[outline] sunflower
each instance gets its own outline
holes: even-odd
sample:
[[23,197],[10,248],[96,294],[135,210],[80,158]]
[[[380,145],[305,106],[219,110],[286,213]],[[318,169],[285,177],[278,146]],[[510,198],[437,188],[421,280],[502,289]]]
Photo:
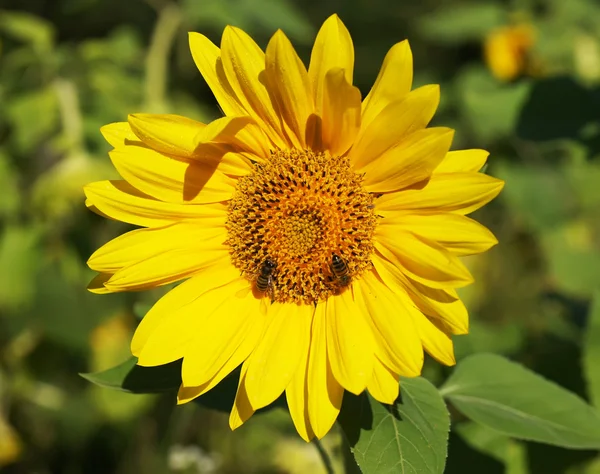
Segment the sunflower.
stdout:
[[535,72],[535,58],[532,57],[531,52],[535,42],[536,32],[532,24],[522,23],[521,24],[499,27],[489,32],[485,40],[484,47],[484,55],[486,64],[494,76],[501,81],[511,81],[523,74]]
[[367,389],[378,402],[393,403],[399,392],[399,376],[419,376],[425,351],[444,365],[455,364],[451,336],[468,332],[468,314],[455,289],[472,283],[472,277],[458,257],[483,252],[498,242],[485,227],[465,216],[496,197],[504,183],[479,172],[489,154],[482,150],[449,151],[454,131],[441,127],[426,128],[439,103],[439,87],[433,84],[412,90],[412,53],[406,40],[391,47],[372,89],[364,99],[352,83],[354,54],[351,36],[336,14],[326,20],[316,37],[308,71],[283,32],[275,32],[264,53],[246,33],[232,26],[224,30],[220,49],[198,32],[189,35],[193,59],[226,115],[208,124],[175,115],[135,114],[101,129],[113,149],[109,157],[124,180],[95,182],[86,186],[87,206],[99,214],[140,227],[105,244],[87,262],[99,275],[89,284],[92,292],[103,293],[148,289],[185,280],[160,299],[141,321],[130,346],[140,366],[156,366],[183,359],[178,403],[185,403],[209,391],[241,364],[241,374],[229,425],[235,430],[257,410],[270,404],[284,392],[296,430],[305,440],[326,435],[338,416],[345,389],[357,395]]

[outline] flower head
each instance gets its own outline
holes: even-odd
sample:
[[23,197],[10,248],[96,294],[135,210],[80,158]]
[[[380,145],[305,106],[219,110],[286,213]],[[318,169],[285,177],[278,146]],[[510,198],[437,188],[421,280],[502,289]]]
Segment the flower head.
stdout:
[[530,65],[530,53],[535,41],[535,31],[532,25],[528,24],[517,24],[519,25],[505,26],[492,30],[486,37],[484,46],[485,60],[493,75],[498,79],[504,81],[511,81],[527,71]]
[[243,30],[226,27],[220,49],[199,33],[190,34],[191,54],[226,116],[207,124],[172,115],[131,114],[128,122],[103,126],[103,135],[115,148],[109,155],[124,180],[93,183],[85,187],[88,206],[103,215],[142,227],[108,242],[91,256],[89,266],[100,273],[89,288],[98,293],[146,289],[186,279],[157,302],[139,325],[130,347],[142,366],[155,366],[183,359],[179,403],[186,403],[211,389],[240,364],[243,368],[229,423],[233,429],[285,392],[293,421],[303,439],[325,436],[339,413],[344,389],[357,394],[367,389],[380,402],[391,403],[397,398],[399,375],[419,376],[425,351],[443,364],[454,364],[451,335],[468,332],[468,315],[455,290],[473,281],[458,256],[486,251],[497,242],[486,228],[465,216],[495,198],[504,183],[478,172],[488,156],[484,150],[449,151],[453,134],[449,128],[426,128],[439,102],[438,86],[425,86],[412,91],[412,55],[407,41],[394,45],[387,55],[372,90],[364,99],[352,82],[354,55],[351,36],[335,14],[324,23],[315,41],[308,71],[281,30],[272,37],[264,53]]

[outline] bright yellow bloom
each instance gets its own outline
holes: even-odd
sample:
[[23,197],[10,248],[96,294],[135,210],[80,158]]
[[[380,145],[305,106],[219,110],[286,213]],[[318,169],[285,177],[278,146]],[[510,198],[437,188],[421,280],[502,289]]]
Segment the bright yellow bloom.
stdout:
[[[447,128],[426,128],[439,103],[439,86],[425,86],[412,91],[412,55],[407,41],[398,43],[388,52],[374,87],[364,100],[352,83],[354,54],[351,36],[335,14],[325,22],[315,41],[308,71],[282,31],[276,32],[264,53],[245,32],[231,26],[224,30],[220,49],[199,33],[190,34],[192,56],[226,116],[208,124],[173,115],[131,114],[128,123],[112,123],[101,130],[114,149],[109,155],[124,180],[92,183],[85,188],[88,206],[102,215],[142,227],[112,240],[92,255],[88,265],[100,273],[89,288],[98,293],[146,289],[187,279],[159,300],[140,323],[132,342],[132,352],[143,366],[157,366],[183,358],[180,404],[209,391],[241,363],[241,377],[229,424],[236,429],[259,408],[269,405],[285,391],[293,422],[303,439],[325,436],[338,415],[344,390],[357,394],[367,389],[380,402],[391,403],[397,398],[399,375],[416,376],[421,372],[424,350],[445,365],[455,364],[451,336],[468,332],[468,313],[454,290],[473,281],[458,256],[484,252],[498,241],[487,229],[466,216],[498,195],[504,182],[479,173],[488,155],[484,150],[448,151],[454,132]],[[266,260],[276,267],[270,275]]]
[[488,66],[494,76],[503,81],[509,81],[514,79],[525,72],[528,66],[529,52],[534,43],[535,37],[533,26],[526,24],[512,26],[506,26],[492,30],[486,38],[484,46],[485,59]]

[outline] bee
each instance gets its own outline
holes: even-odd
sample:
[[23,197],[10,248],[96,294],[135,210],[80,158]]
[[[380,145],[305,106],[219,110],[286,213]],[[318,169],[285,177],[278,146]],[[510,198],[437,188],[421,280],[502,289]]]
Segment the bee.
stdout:
[[340,287],[344,287],[349,285],[351,281],[351,277],[349,273],[348,267],[345,261],[338,255],[334,253],[332,256],[332,262],[330,266],[331,271],[337,282]]
[[260,268],[259,273],[256,279],[256,288],[259,292],[264,293],[268,291],[272,297],[272,284],[273,274],[275,270],[276,266],[275,262],[267,257]]

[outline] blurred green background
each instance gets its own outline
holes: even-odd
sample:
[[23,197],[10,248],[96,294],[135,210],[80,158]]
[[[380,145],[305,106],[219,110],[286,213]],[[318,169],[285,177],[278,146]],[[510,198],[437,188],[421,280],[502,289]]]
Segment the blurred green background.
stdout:
[[[84,290],[92,275],[84,263],[93,250],[128,227],[99,217],[84,209],[82,184],[115,177],[99,127],[135,112],[175,113],[206,121],[220,116],[213,97],[194,65],[187,44],[187,30],[201,31],[217,43],[226,23],[244,28],[264,47],[276,28],[283,28],[307,62],[315,33],[324,19],[336,11],[352,33],[356,50],[355,82],[366,95],[389,46],[408,37],[414,54],[416,84],[441,83],[442,102],[434,123],[457,128],[454,148],[487,148],[491,153],[487,172],[508,182],[500,198],[474,216],[493,229],[501,244],[482,257],[467,259],[478,282],[462,293],[472,316],[471,335],[455,338],[458,359],[482,350],[505,354],[599,405],[600,393],[592,394],[588,385],[600,383],[600,353],[581,359],[588,312],[594,291],[600,287],[600,4],[593,0],[504,1],[430,0],[305,0],[0,0],[0,472],[5,473],[324,473],[316,448],[298,437],[285,410],[277,408],[256,416],[234,433],[229,432],[227,414],[210,411],[194,403],[175,408],[175,395],[133,395],[101,389],[80,378],[77,373],[106,369],[129,357],[128,342],[139,319],[161,292],[96,296]],[[600,474],[600,463],[593,453],[512,441],[475,426],[454,413],[447,473]],[[339,434],[336,428],[322,441],[340,473]],[[440,384],[450,370],[428,361],[424,375]]]

